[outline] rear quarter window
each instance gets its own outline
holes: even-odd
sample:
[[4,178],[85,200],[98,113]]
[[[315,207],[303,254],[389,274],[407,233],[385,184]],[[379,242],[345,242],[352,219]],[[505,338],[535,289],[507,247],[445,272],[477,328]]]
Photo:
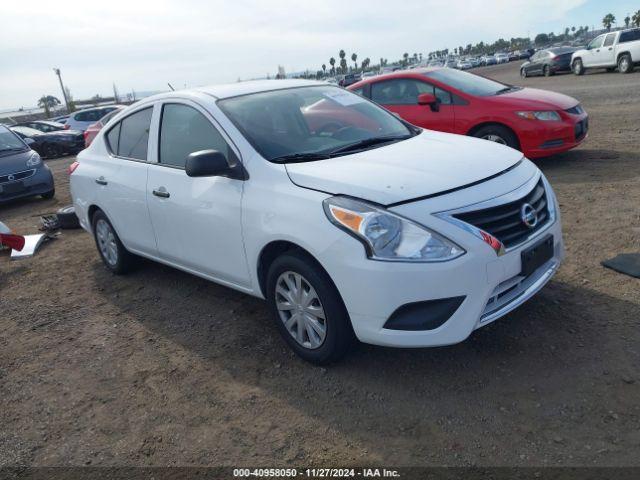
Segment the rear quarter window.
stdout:
[[640,29],[636,30],[634,30],[622,32],[620,35],[619,43],[625,43],[633,41],[637,41],[640,40]]
[[153,111],[153,107],[149,107],[132,114],[119,121],[107,132],[106,137],[107,146],[113,155],[126,158],[146,161],[151,117]]

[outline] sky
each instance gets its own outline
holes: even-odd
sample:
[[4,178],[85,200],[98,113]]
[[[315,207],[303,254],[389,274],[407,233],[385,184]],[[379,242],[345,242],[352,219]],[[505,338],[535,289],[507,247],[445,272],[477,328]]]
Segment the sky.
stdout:
[[590,25],[599,28],[602,17],[611,11],[622,24],[624,16],[640,8],[637,0],[436,0],[110,0],[103,1],[88,0],[31,0],[28,7],[18,1],[0,0],[0,110],[34,106],[42,95],[49,94],[63,98],[53,67],[60,67],[64,81],[76,99],[112,95],[114,82],[120,92],[166,90],[168,81],[177,89],[274,75],[281,64],[287,72],[317,70],[342,48],[349,58],[356,51],[359,60],[369,56],[375,64],[381,56],[395,61],[405,53],[423,53],[485,41],[553,32],[562,33],[565,27]]

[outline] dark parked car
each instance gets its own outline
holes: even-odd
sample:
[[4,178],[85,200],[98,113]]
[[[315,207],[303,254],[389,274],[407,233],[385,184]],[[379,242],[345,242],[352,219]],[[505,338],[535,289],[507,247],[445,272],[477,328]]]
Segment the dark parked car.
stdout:
[[55,117],[51,119],[51,121],[62,124],[63,125],[65,124],[69,117],[69,115],[63,115],[61,116]]
[[38,130],[45,133],[49,133],[49,132],[65,130],[64,124],[59,123],[51,121],[41,120],[34,120],[36,121],[21,122],[12,126],[23,126]]
[[340,80],[339,85],[346,88],[347,87],[362,80],[362,78],[360,74],[346,74],[342,80]]
[[52,174],[48,167],[44,165],[39,155],[29,147],[30,139],[23,140],[8,128],[0,125],[0,202],[26,197],[39,195],[47,199],[52,198],[55,194],[54,182]]
[[520,72],[523,79],[529,76],[540,75],[550,76],[560,72],[571,72],[571,59],[572,55],[577,49],[573,47],[556,47],[538,51],[531,56],[528,61],[522,64]]
[[20,126],[11,126],[11,130],[24,139],[28,138],[32,140],[31,148],[37,152],[44,158],[53,158],[61,156],[65,153],[74,154],[84,149],[84,138],[82,132],[69,130],[65,130],[46,133],[28,127]]

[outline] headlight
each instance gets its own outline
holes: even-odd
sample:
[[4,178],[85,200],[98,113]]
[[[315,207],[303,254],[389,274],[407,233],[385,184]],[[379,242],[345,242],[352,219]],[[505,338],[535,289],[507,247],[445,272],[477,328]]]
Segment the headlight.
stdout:
[[26,162],[27,167],[34,167],[40,164],[41,163],[41,159],[39,155],[35,152],[33,152],[31,156]]
[[521,111],[515,113],[519,116],[530,120],[553,121],[560,121],[561,119],[559,114],[555,111]]
[[410,262],[437,262],[451,260],[466,253],[462,248],[440,235],[409,220],[366,202],[344,197],[337,196],[326,199],[323,203],[325,212],[330,221],[343,230],[359,239],[365,246],[369,257],[376,260]]

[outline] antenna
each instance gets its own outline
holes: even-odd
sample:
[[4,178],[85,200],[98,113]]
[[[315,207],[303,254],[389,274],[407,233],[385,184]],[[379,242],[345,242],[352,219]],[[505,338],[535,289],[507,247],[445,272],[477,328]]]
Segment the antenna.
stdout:
[[175,91],[174,87],[168,82],[167,83],[167,84],[172,91]]

